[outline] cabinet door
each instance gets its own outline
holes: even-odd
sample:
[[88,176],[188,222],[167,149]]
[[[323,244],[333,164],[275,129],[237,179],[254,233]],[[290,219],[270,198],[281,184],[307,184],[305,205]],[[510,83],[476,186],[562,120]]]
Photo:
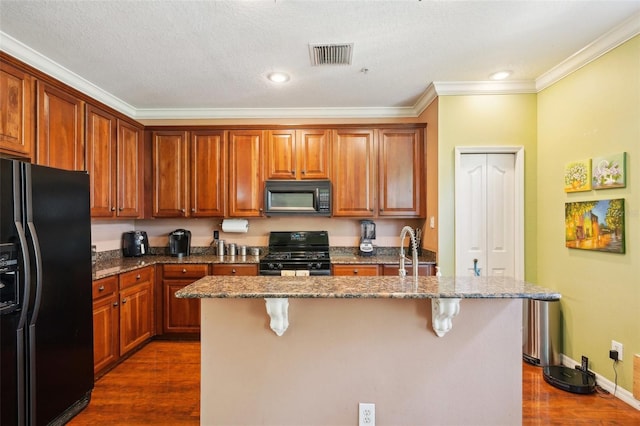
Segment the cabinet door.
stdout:
[[223,217],[225,213],[226,195],[227,188],[226,181],[226,165],[227,161],[226,144],[226,133],[222,131],[197,131],[191,132],[190,191],[190,217]]
[[258,265],[254,264],[213,264],[213,275],[245,276],[258,276]]
[[118,280],[117,275],[99,280],[93,282],[93,328],[94,350],[94,373],[98,373],[111,365],[117,361],[119,357],[119,314],[118,291]]
[[154,313],[153,304],[154,267],[152,266],[121,274],[119,284],[120,290],[119,294],[120,298],[120,354],[123,355],[147,340],[153,335],[153,317]]
[[424,142],[422,129],[384,129],[379,131],[379,164],[378,168],[379,180],[379,216],[424,217],[424,211],[422,191],[423,185],[423,168],[424,164],[423,151]]
[[29,74],[2,62],[0,66],[0,152],[19,156],[31,159],[33,148],[34,120],[33,122],[34,100],[34,80]]
[[84,102],[61,90],[38,81],[38,106],[37,123],[38,135],[36,147],[36,163],[41,165],[70,170],[85,170],[83,126],[83,116]]
[[86,151],[87,169],[89,173],[91,190],[90,197],[91,217],[114,217],[116,209],[116,170],[115,166],[116,152],[117,120],[113,115],[91,105],[87,105],[86,112]]
[[175,292],[192,283],[194,280],[163,280],[164,298],[164,312],[163,333],[196,333],[200,331],[200,299],[180,299],[175,297]]
[[142,210],[142,195],[144,167],[143,160],[143,147],[142,130],[136,126],[121,120],[117,120],[117,147],[116,164],[117,182],[116,189],[117,211],[116,213],[118,217],[132,218],[137,218],[141,216]]
[[120,353],[123,355],[147,340],[152,336],[152,283],[147,281],[120,291]]
[[245,131],[229,131],[230,145],[229,160],[230,166],[229,175],[230,179],[229,186],[229,217],[258,217],[262,215],[263,195],[263,148],[264,132],[257,130],[247,130]]
[[376,147],[373,130],[363,129],[341,129],[333,131],[332,142],[333,216],[360,217],[373,217],[375,213],[375,187]]
[[362,264],[346,264],[344,265],[333,265],[333,275],[340,276],[378,276],[378,265]]
[[300,179],[328,179],[330,167],[330,130],[298,130],[296,134],[297,136],[297,162],[299,173],[298,175]]
[[153,207],[152,216],[157,217],[183,217],[187,216],[188,155],[187,132],[182,132],[164,131],[160,132],[153,132],[152,139],[153,143],[152,152],[153,162],[152,166],[153,172]]
[[299,178],[300,170],[296,170],[296,134],[295,130],[273,130],[268,133],[266,164],[266,173],[267,179],[294,179]]

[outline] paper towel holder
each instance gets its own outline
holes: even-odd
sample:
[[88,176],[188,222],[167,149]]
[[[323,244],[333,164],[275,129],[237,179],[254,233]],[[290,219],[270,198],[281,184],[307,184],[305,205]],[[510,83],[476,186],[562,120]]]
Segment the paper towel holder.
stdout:
[[220,224],[220,228],[223,232],[240,233],[244,233],[248,232],[249,226],[248,220],[244,219],[223,219]]

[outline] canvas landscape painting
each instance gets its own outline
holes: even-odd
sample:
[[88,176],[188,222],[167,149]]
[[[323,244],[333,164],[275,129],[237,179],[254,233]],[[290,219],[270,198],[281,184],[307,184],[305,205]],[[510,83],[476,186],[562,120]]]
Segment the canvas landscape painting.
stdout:
[[621,188],[626,186],[626,178],[625,161],[626,153],[620,153],[612,155],[594,158],[592,160],[592,185],[593,189]]
[[566,247],[578,249],[591,250],[615,253],[625,253],[624,199],[576,202],[565,203],[565,233]]

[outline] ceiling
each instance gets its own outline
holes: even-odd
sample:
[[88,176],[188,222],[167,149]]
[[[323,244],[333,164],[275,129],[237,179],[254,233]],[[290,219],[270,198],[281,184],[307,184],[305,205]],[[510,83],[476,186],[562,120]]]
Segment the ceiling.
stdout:
[[[134,118],[309,116],[417,116],[437,87],[463,90],[484,89],[535,92],[554,81],[550,71],[562,74],[560,67],[621,26],[627,39],[640,31],[640,0],[630,1],[482,1],[425,1],[411,0],[381,1],[262,0],[226,1],[99,1],[1,0],[0,5],[0,48]],[[351,65],[310,65],[309,43],[354,43]],[[513,73],[504,83],[485,84],[492,72],[506,69]],[[288,83],[276,85],[265,78],[271,71],[283,71],[291,75]],[[618,37],[603,48],[609,49],[623,41]]]

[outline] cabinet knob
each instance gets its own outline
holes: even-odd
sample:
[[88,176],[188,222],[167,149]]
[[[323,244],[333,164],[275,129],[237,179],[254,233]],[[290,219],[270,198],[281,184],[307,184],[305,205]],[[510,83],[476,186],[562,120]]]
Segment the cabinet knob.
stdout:
[[183,268],[182,271],[183,274],[187,272],[187,270]]
[[119,211],[123,211],[124,209],[125,208],[121,207],[120,206]]
[[137,280],[141,279],[141,275],[139,273],[136,277],[136,281]]
[[302,170],[301,172],[303,175],[306,174],[306,170]]
[[358,269],[354,269],[353,272],[354,274],[358,274]]
[[191,208],[191,212],[194,213],[196,212],[196,209],[195,208]]
[[292,169],[291,172],[292,175],[295,175],[295,169]]
[[181,213],[185,213],[187,211],[183,208],[179,211],[181,211]]
[[115,211],[117,209],[115,207],[111,207],[111,211]]
[[126,304],[127,303],[127,299],[125,297],[122,301],[122,304]]
[[234,274],[236,273],[236,269],[232,269],[231,273],[232,271],[232,274]]
[[104,291],[105,287],[103,286],[101,286],[97,289],[101,292]]
[[385,210],[382,208],[380,208],[379,211],[382,212]]
[[117,301],[113,303],[114,308],[115,307],[119,306],[119,304]]

